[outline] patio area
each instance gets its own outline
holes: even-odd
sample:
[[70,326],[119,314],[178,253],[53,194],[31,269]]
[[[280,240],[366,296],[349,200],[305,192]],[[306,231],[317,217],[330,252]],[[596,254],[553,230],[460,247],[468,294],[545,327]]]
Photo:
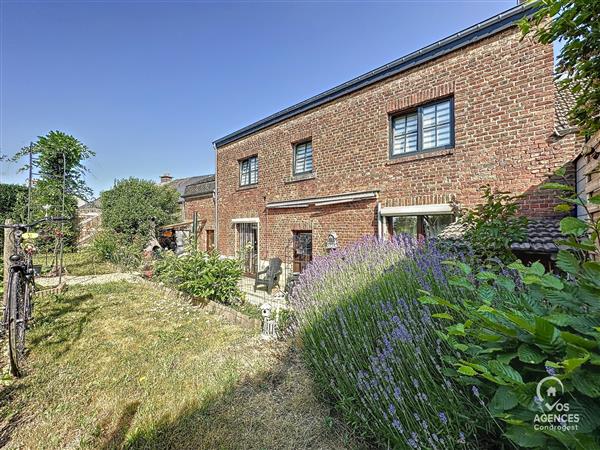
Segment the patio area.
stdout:
[[283,291],[283,287],[275,286],[272,290],[271,294],[268,293],[264,286],[260,286],[255,289],[254,287],[256,278],[248,276],[243,276],[239,284],[240,288],[245,295],[246,301],[254,305],[259,306],[265,303],[268,303],[276,307],[287,308],[288,304],[285,295]]

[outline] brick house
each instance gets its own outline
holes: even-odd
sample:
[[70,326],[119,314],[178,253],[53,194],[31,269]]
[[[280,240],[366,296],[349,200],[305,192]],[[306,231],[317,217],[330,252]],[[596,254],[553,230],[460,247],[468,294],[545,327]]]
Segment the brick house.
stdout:
[[193,184],[187,185],[182,196],[183,200],[184,221],[191,221],[196,224],[197,245],[200,250],[207,251],[211,251],[215,246],[215,223],[214,216],[215,212],[214,201],[215,179],[214,175],[206,175],[200,181]]
[[311,258],[370,234],[383,237],[402,232],[434,236],[454,220],[456,208],[471,207],[480,201],[480,187],[487,183],[497,189],[523,194],[522,214],[535,218],[553,218],[553,193],[537,190],[557,168],[569,165],[583,145],[574,133],[561,133],[556,127],[557,92],[553,78],[553,48],[522,37],[516,22],[533,11],[531,5],[521,5],[281,111],[215,141],[216,157],[216,245],[223,255],[234,255],[246,248],[246,270],[253,274],[271,257],[279,257],[294,271],[299,271]]

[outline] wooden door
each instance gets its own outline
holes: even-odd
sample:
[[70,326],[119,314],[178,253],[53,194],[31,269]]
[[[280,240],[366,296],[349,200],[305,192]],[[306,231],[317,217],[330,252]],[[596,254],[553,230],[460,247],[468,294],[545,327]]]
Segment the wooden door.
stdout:
[[293,231],[293,271],[298,273],[303,271],[306,266],[312,259],[312,231]]

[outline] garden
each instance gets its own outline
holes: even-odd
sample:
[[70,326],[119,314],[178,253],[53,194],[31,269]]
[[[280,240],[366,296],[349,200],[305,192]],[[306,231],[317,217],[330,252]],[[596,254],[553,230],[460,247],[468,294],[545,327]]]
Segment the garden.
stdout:
[[[598,245],[600,221],[586,221],[570,216],[561,220],[562,239],[554,271],[549,272],[538,261],[526,266],[513,256],[507,244],[524,236],[526,221],[517,215],[518,198],[484,189],[484,203],[461,218],[466,234],[461,242],[416,239],[405,236],[387,242],[369,238],[314,262],[303,272],[291,298],[296,313],[295,328],[306,362],[319,386],[343,417],[366,440],[384,448],[600,448],[600,269]],[[576,205],[600,204],[600,196],[583,201],[567,183],[549,183],[543,188],[559,190],[563,203],[556,208],[565,211]]]

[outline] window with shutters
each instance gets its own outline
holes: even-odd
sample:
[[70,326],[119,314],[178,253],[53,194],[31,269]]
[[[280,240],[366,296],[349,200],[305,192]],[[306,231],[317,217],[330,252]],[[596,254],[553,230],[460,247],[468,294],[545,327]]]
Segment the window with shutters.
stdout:
[[294,175],[304,174],[307,173],[311,173],[313,169],[312,148],[312,142],[310,141],[301,143],[294,145],[294,159],[293,163],[294,171]]
[[258,156],[253,156],[240,161],[240,186],[247,186],[257,184],[258,180]]
[[448,99],[424,105],[412,111],[391,117],[391,131],[390,156],[395,157],[414,152],[449,148],[454,146],[454,122],[453,99]]

